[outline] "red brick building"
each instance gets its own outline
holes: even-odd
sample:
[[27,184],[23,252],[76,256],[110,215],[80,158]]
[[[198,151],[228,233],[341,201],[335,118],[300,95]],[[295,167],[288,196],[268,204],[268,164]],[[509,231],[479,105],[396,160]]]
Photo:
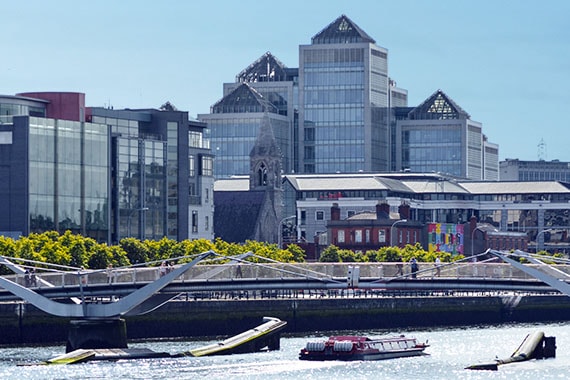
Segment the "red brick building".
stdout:
[[399,208],[399,219],[390,218],[390,206],[386,203],[379,203],[376,207],[376,212],[363,212],[355,214],[343,220],[340,219],[340,208],[336,202],[331,208],[331,219],[327,224],[327,242],[342,249],[357,251],[375,250],[385,246],[396,246],[403,247],[407,244],[424,243],[424,226],[419,222],[410,220],[410,206],[403,203]]

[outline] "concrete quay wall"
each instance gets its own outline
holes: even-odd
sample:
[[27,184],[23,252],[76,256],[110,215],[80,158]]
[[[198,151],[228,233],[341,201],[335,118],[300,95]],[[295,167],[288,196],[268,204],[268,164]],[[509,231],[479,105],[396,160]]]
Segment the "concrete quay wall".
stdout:
[[[263,316],[273,316],[289,322],[285,333],[315,333],[336,330],[402,330],[408,328],[455,326],[481,324],[493,324],[509,322],[541,322],[570,320],[570,297],[559,295],[544,296],[484,296],[342,298],[320,298],[204,300],[173,301],[146,315],[126,318],[128,339],[179,338],[230,336],[260,324]],[[0,345],[61,343],[66,341],[69,327],[69,319],[48,315],[28,304],[18,303],[0,303]]]

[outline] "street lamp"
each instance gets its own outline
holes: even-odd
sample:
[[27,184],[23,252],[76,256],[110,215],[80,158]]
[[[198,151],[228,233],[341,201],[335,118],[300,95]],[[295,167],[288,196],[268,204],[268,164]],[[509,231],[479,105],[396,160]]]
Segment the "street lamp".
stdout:
[[399,223],[403,223],[407,222],[407,219],[402,219],[393,223],[390,230],[390,242],[391,246],[394,246],[394,227]]
[[539,248],[543,248],[541,247],[539,247],[539,238],[541,234],[548,232],[552,232],[554,230],[550,229],[545,229],[538,232],[535,239],[536,239],[535,253],[537,253],[539,251]]
[[291,215],[280,220],[278,227],[278,248],[282,249],[282,226],[283,222],[289,219],[295,218],[297,216],[295,215]]
[[474,256],[474,237],[475,231],[480,230],[481,232],[485,232],[480,228],[482,227],[479,226],[475,227],[471,233],[471,255]]

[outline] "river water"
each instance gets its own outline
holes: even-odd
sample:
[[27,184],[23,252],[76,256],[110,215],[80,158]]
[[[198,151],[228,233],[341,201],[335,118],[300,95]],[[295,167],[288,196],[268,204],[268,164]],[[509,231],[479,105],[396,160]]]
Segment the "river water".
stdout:
[[[426,351],[426,356],[379,361],[359,362],[308,362],[298,360],[298,353],[308,340],[316,340],[329,334],[314,334],[301,337],[282,336],[280,351],[195,358],[194,357],[91,362],[72,365],[29,365],[21,366],[17,364],[33,364],[65,353],[65,346],[0,348],[0,379],[198,379],[202,378],[215,379],[325,379],[329,380],[352,379],[427,379],[566,379],[570,377],[570,322],[552,324],[520,324],[427,330],[367,331],[341,333],[355,333],[375,337],[403,334],[416,337],[421,341],[429,340],[430,347]],[[557,357],[553,359],[536,360],[499,366],[499,371],[471,371],[463,368],[473,364],[491,362],[496,358],[503,359],[508,357],[516,350],[527,334],[541,330],[548,336],[556,336]],[[162,352],[177,353],[214,342],[210,341],[153,341],[130,343],[129,348],[147,348]]]

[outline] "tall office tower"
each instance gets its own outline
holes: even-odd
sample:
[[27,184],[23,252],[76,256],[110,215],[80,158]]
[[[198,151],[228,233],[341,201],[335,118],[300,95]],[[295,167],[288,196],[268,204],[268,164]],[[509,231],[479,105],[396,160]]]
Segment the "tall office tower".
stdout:
[[[439,172],[457,177],[478,180],[497,180],[498,164],[498,146],[487,141],[482,132],[482,123],[472,121],[469,114],[460,107],[442,91],[438,90],[417,107],[411,109],[405,108],[395,111],[397,116],[396,127],[396,170],[409,170],[413,172]],[[407,113],[402,115],[402,110]],[[485,178],[486,175],[492,178]]]
[[250,154],[265,118],[269,118],[273,133],[283,156],[283,172],[291,172],[293,165],[293,154],[294,126],[297,119],[295,106],[294,83],[297,73],[297,69],[288,69],[278,60],[268,52],[237,75],[235,83],[224,83],[224,97],[211,107],[211,113],[198,115],[198,119],[207,123],[212,150],[216,157],[214,164],[214,174],[217,179],[224,178],[234,175],[247,175],[250,171]]
[[374,40],[346,16],[342,15],[313,37],[310,45],[300,45],[299,55],[299,161],[303,165],[298,169],[305,173],[356,172],[361,171],[384,171],[389,169],[389,140],[387,112],[373,112],[373,109],[388,109],[389,102],[388,51],[376,45]]

